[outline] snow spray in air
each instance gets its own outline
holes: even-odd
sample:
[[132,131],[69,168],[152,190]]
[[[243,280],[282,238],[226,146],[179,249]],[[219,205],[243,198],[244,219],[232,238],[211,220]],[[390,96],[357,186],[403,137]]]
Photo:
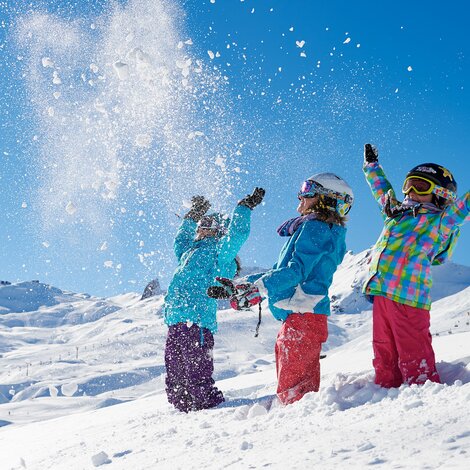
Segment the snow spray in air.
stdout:
[[[144,223],[144,230],[157,230],[167,226],[174,211],[193,194],[202,194],[221,203],[230,196],[237,179],[228,170],[239,148],[234,140],[224,92],[225,78],[196,55],[197,46],[183,29],[184,12],[162,0],[131,0],[124,6],[114,4],[108,13],[93,19],[72,19],[48,13],[34,11],[22,16],[17,25],[18,46],[24,57],[27,92],[32,108],[34,138],[40,151],[37,206],[44,229],[65,235],[76,244],[88,238],[94,249],[106,249],[108,237],[115,237],[121,224],[121,236],[134,238],[136,230],[131,234],[124,228]],[[138,255],[143,263],[152,254],[140,249]],[[143,248],[143,241],[135,239],[136,246]],[[106,268],[116,265],[109,261]],[[83,234],[84,227],[88,233],[86,238]]]

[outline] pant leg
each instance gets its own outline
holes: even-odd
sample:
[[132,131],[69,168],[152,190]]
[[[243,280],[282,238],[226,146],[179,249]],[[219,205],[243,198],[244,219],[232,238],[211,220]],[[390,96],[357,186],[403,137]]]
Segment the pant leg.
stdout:
[[221,391],[215,386],[212,376],[214,369],[213,351],[214,345],[214,338],[211,332],[205,328],[201,329],[196,324],[189,327],[184,323],[170,326],[165,349],[165,363],[167,372],[166,383],[166,391],[169,402],[181,411],[187,412],[193,410],[199,410],[216,406],[224,401],[224,397]]
[[173,405],[181,411],[188,412],[192,407],[192,401],[187,388],[187,377],[185,365],[185,360],[182,346],[187,340],[187,328],[185,324],[180,323],[169,327],[165,349],[165,363],[167,375],[165,380],[166,384],[166,392],[169,403]]
[[402,383],[402,375],[398,363],[398,352],[396,346],[390,318],[394,315],[393,305],[389,299],[379,296],[375,296],[373,307],[373,345],[374,355],[373,364],[375,371],[375,383],[386,388],[399,387]]
[[224,401],[223,393],[214,386],[213,373],[213,353],[214,339],[210,330],[194,325],[188,327],[185,322],[170,326],[165,351],[165,362],[167,371],[166,386],[168,401],[181,411],[188,412],[192,410],[197,410],[214,407]]
[[[216,406],[224,401],[223,393],[214,386],[215,381],[212,377],[214,369],[213,356],[214,339],[210,330],[193,325],[194,330],[192,338],[193,347],[187,350],[186,365],[188,380],[188,391],[192,399],[193,410],[197,410],[211,408]],[[203,341],[201,341],[201,333],[203,336]]]
[[435,364],[435,356],[432,344],[432,338],[430,332],[430,314],[428,310],[418,308],[394,302],[387,299],[391,304],[394,311],[392,327],[399,357],[398,365],[401,372],[403,383],[412,384],[423,384],[428,380],[435,382],[440,383],[440,378],[437,372]]
[[319,390],[320,380],[320,355],[322,343],[326,341],[328,335],[327,316],[310,313],[303,314],[295,313],[289,315],[278,334],[275,348],[276,364],[278,381],[277,394],[282,403],[289,404],[301,399],[305,393]]

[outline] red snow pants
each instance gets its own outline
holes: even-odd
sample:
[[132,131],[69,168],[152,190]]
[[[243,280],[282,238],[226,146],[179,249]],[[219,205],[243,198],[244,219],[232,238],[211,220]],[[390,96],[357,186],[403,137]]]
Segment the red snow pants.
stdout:
[[430,325],[430,314],[428,310],[418,308],[399,303],[382,296],[375,296],[373,307],[373,343],[374,355],[373,364],[375,371],[375,383],[387,388],[398,387],[403,383],[412,384],[422,384],[428,380],[440,383],[440,379],[435,366],[435,357],[431,342]]
[[294,313],[289,315],[279,331],[275,347],[275,353],[278,383],[277,395],[282,404],[289,404],[301,399],[306,393],[319,390],[320,380],[320,355],[322,343],[326,341],[328,336],[327,316],[322,314],[304,313]]

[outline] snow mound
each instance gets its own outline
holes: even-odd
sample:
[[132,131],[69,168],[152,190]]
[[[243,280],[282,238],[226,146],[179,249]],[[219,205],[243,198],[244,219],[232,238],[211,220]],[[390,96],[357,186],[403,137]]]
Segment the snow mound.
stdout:
[[[190,451],[194,468],[226,468],[234,463],[241,468],[284,467],[305,469],[305,462],[324,468],[342,468],[350,459],[359,467],[380,464],[406,467],[411,459],[422,467],[437,468],[436,462],[452,461],[456,468],[470,451],[469,419],[458,410],[465,408],[470,394],[470,355],[467,348],[470,338],[470,286],[466,285],[468,269],[455,265],[437,271],[434,289],[443,297],[432,304],[431,327],[439,374],[443,383],[384,389],[375,384],[372,366],[371,311],[360,290],[366,276],[370,251],[357,254],[348,253],[335,278],[331,293],[335,312],[328,319],[329,337],[323,348],[321,389],[288,407],[282,406],[276,398],[276,366],[273,350],[280,324],[269,312],[264,301],[260,336],[254,337],[258,310],[236,312],[229,308],[218,310],[219,330],[215,338],[214,358],[215,366],[214,377],[227,400],[217,408],[187,415],[175,411],[166,401],[164,356],[166,329],[162,316],[163,297],[157,295],[142,301],[140,294],[128,293],[105,299],[67,292],[35,282],[0,286],[0,407],[0,449],[9,449],[8,462],[0,450],[1,461],[33,468],[83,468],[112,464],[119,468],[154,468],[156,461],[163,468],[184,468]],[[83,440],[77,444],[76,435],[96,436],[96,441]],[[315,436],[315,440],[298,442],[298,434]],[[443,454],[442,459],[431,455],[435,448]],[[64,432],[55,433],[58,423]],[[416,448],[427,450],[417,456]],[[52,457],[49,449],[59,450]]]

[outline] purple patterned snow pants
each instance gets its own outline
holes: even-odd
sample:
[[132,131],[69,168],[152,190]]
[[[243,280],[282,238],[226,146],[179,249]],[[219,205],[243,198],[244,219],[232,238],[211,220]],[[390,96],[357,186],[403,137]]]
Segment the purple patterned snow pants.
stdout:
[[214,407],[224,401],[223,393],[214,387],[213,372],[213,360],[212,353],[214,342],[212,333],[207,328],[202,328],[203,341],[201,346],[201,328],[194,324],[189,328],[186,323],[178,323],[169,327],[165,350],[165,362],[167,374],[166,379],[166,390],[168,401],[179,410],[187,413],[192,410],[200,410]]

